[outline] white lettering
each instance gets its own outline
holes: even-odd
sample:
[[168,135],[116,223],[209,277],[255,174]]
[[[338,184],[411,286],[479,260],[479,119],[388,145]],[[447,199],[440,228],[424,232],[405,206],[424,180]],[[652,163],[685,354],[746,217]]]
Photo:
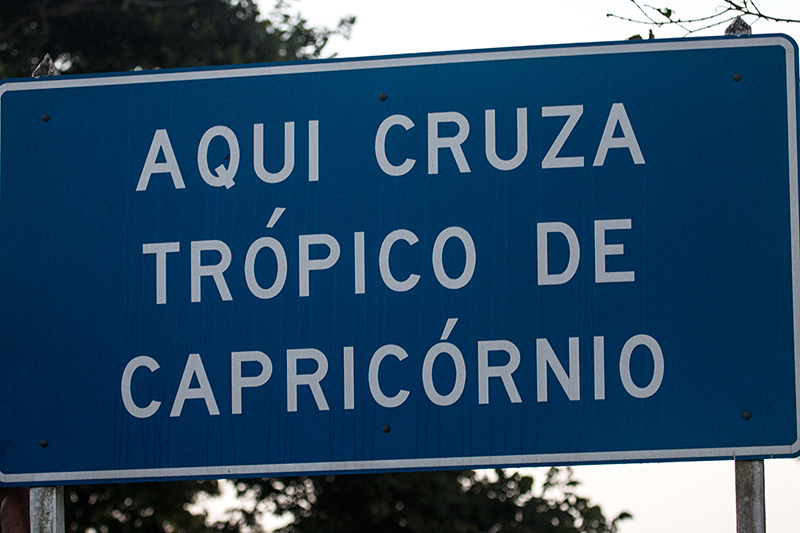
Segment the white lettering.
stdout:
[[[573,277],[577,270],[580,258],[580,249],[577,236],[572,228],[567,224],[560,222],[537,223],[537,261],[538,285],[558,285],[566,283]],[[548,233],[560,233],[566,238],[569,248],[569,258],[568,263],[564,271],[558,274],[549,274],[548,249]]]
[[[204,399],[209,415],[215,416],[220,414],[206,373],[199,354],[190,354],[188,358],[170,415],[170,417],[180,417],[184,403],[188,399]],[[193,376],[197,378],[199,388],[190,388]]]
[[578,121],[583,112],[583,105],[568,105],[566,106],[556,106],[542,107],[542,117],[554,117],[567,116],[569,117],[544,158],[541,164],[542,169],[553,168],[571,168],[584,166],[584,156],[564,157],[558,157],[558,155]]
[[167,243],[147,243],[143,244],[143,254],[156,254],[156,304],[166,304],[167,297],[166,296],[167,277],[166,262],[166,254],[169,253],[179,252],[180,246],[178,242],[171,242]]
[[355,294],[364,294],[366,290],[366,285],[365,274],[366,270],[365,261],[365,236],[364,232],[354,232],[354,282]]
[[[279,294],[285,283],[288,270],[288,264],[285,252],[280,242],[273,238],[269,237],[262,237],[253,242],[249,248],[245,260],[245,278],[249,289],[253,295],[261,299],[270,299]],[[256,279],[255,274],[255,261],[259,251],[267,247],[272,250],[275,255],[277,266],[276,278],[271,287],[267,289],[262,288]]]
[[[300,297],[306,297],[310,295],[310,271],[315,270],[323,270],[331,268],[338,260],[340,253],[340,247],[335,238],[330,235],[324,234],[318,234],[314,235],[299,235],[299,293]],[[321,259],[310,259],[310,255],[309,250],[312,245],[322,245],[327,246],[329,252],[327,256]]]
[[[640,334],[633,337],[627,341],[623,347],[620,360],[620,374],[624,388],[633,397],[642,399],[650,397],[658,391],[662,382],[664,374],[664,362],[663,353],[659,344],[654,338],[647,335]],[[630,371],[630,364],[633,352],[639,346],[644,346],[648,348],[653,358],[654,366],[653,375],[649,384],[643,388],[638,387],[633,380]]]
[[[512,403],[521,403],[521,398],[515,385],[512,375],[517,369],[521,360],[519,349],[512,342],[501,340],[494,341],[478,341],[478,373],[479,395],[479,404],[489,404],[489,378],[496,377],[500,378]],[[510,356],[507,364],[500,366],[489,366],[489,352],[505,352]]]
[[[231,301],[232,297],[224,277],[224,273],[230,264],[231,260],[231,253],[230,249],[224,242],[217,240],[209,240],[205,241],[191,241],[191,302],[201,302],[201,278],[205,276],[212,276],[221,297],[223,301]],[[212,265],[202,265],[202,252],[211,250],[217,251],[221,255],[219,263]]]
[[[423,362],[422,376],[423,386],[427,396],[435,404],[441,406],[447,406],[456,402],[460,397],[463,392],[466,381],[466,368],[463,356],[458,348],[450,343],[440,342],[432,347],[427,353]],[[448,354],[452,360],[455,367],[456,377],[452,390],[446,395],[442,395],[438,393],[433,382],[433,368],[436,358],[441,354]]]
[[[450,227],[442,231],[438,236],[434,244],[433,251],[433,268],[437,279],[443,287],[454,290],[459,289],[467,285],[473,276],[476,263],[476,253],[474,243],[469,233],[462,228],[456,227]],[[443,253],[446,242],[453,237],[460,240],[465,250],[466,255],[464,268],[460,276],[454,279],[449,277],[445,271],[443,261]]]
[[389,397],[384,394],[380,386],[379,377],[380,366],[384,358],[391,355],[401,361],[407,358],[408,354],[401,347],[394,345],[385,345],[380,348],[374,353],[369,365],[368,381],[371,394],[375,401],[383,407],[390,408],[398,407],[404,403],[410,394],[407,390],[400,390],[395,396]]
[[495,168],[504,171],[509,171],[519,167],[526,157],[528,148],[527,123],[527,108],[517,108],[517,151],[514,157],[510,160],[503,160],[498,157],[496,149],[496,139],[495,110],[491,109],[485,111],[485,150],[488,162]]
[[[328,369],[328,362],[326,357],[321,351],[314,349],[298,349],[294,350],[287,350],[287,412],[296,412],[298,403],[297,396],[297,390],[298,386],[305,385],[309,386],[315,401],[319,410],[324,411],[330,410],[321,388],[320,381],[326,376]],[[303,359],[311,359],[317,362],[317,370],[311,374],[297,374],[297,361]]]
[[354,409],[355,405],[354,376],[354,347],[344,347],[343,354],[344,384],[344,410],[350,410]]
[[570,337],[569,342],[569,375],[564,369],[549,343],[546,339],[537,339],[536,343],[537,375],[537,402],[548,402],[547,377],[547,366],[551,367],[555,376],[571,402],[580,400],[579,342],[578,337]]
[[280,183],[290,175],[294,168],[295,138],[294,122],[286,122],[284,125],[284,164],[281,170],[276,173],[272,173],[266,170],[264,166],[264,139],[263,124],[254,124],[254,169],[259,179],[266,183]]
[[[428,174],[438,174],[438,151],[443,148],[450,149],[457,164],[460,173],[469,173],[470,169],[461,146],[468,136],[470,128],[467,119],[462,114],[455,112],[445,112],[441,113],[428,113]],[[452,122],[458,125],[458,131],[456,135],[452,137],[439,137],[438,125],[443,122]]]
[[[273,368],[271,361],[267,355],[259,351],[231,352],[231,375],[232,397],[232,414],[242,414],[242,389],[259,387],[267,382],[271,376]],[[242,377],[242,362],[254,362],[260,364],[261,370],[257,376]]]
[[[229,188],[234,185],[234,178],[238,169],[240,158],[240,153],[238,140],[234,132],[230,129],[224,126],[214,126],[205,132],[198,147],[197,159],[199,172],[206,183],[214,187],[222,187]],[[228,144],[229,150],[229,165],[220,164],[215,169],[216,174],[212,173],[208,165],[208,149],[212,139],[218,136],[224,138]]]
[[315,182],[319,180],[319,120],[310,120],[308,125],[309,127],[309,182]]
[[392,126],[399,125],[408,130],[415,126],[412,120],[405,116],[397,114],[386,118],[380,125],[377,132],[375,140],[375,150],[376,158],[381,170],[388,175],[393,176],[400,176],[409,172],[414,165],[416,160],[407,158],[401,165],[397,166],[390,163],[386,155],[385,147],[386,137],[389,130]]
[[596,336],[594,339],[594,396],[595,400],[605,400],[605,378],[604,337],[600,336]]
[[[610,148],[628,148],[635,164],[646,164],[629,119],[622,103],[613,103],[598,149],[593,166],[603,166],[607,153]],[[613,137],[617,123],[621,126],[623,137],[617,138]]]
[[605,239],[605,235],[606,231],[611,230],[632,229],[631,219],[620,219],[616,220],[596,220],[594,226],[595,248],[595,278],[597,283],[622,282],[632,282],[636,279],[634,271],[610,272],[606,271],[606,257],[609,255],[622,255],[624,252],[624,244],[606,244]]
[[[168,135],[167,130],[161,129],[155,132],[148,154],[137,185],[136,191],[144,191],[148,187],[150,176],[154,173],[170,173],[175,189],[184,189],[185,185],[172,147]],[[161,163],[157,162],[158,156],[163,150],[165,161]]]
[[131,360],[126,366],[123,372],[121,383],[121,392],[124,406],[131,415],[137,418],[147,418],[155,414],[159,409],[161,402],[153,400],[144,408],[140,408],[134,401],[132,397],[131,386],[133,375],[138,368],[147,367],[152,373],[159,368],[159,364],[152,358],[145,356],[139,356]]
[[381,246],[379,254],[379,268],[382,279],[387,287],[396,292],[403,292],[411,290],[417,283],[420,277],[418,274],[410,274],[408,278],[402,282],[395,279],[390,269],[389,258],[391,249],[395,242],[402,240],[406,242],[410,245],[414,245],[418,240],[415,234],[408,230],[400,229],[392,232],[385,238]]

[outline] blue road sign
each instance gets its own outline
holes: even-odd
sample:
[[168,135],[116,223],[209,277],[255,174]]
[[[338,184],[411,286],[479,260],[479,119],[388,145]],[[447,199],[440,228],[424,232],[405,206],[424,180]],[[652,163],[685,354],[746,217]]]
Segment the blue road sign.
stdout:
[[0,356],[0,481],[9,485],[152,479],[796,455],[800,447],[798,415],[800,268],[797,139],[797,46],[784,35],[577,45],[12,81],[0,85]]

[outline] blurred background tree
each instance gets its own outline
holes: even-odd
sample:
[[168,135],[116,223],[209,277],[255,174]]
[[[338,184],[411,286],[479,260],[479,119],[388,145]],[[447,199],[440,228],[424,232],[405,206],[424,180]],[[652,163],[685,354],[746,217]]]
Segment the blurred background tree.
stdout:
[[[533,477],[515,471],[509,472],[440,471],[392,474],[365,474],[341,476],[325,476],[258,482],[244,494],[273,501],[275,510],[293,515],[293,521],[280,531],[286,533],[374,533],[496,533],[501,531],[515,533],[614,533],[620,521],[631,517],[627,512],[609,521],[600,508],[574,492],[579,483],[573,479],[571,468],[550,468],[539,490],[535,490]],[[258,493],[267,485],[269,494]]]
[[1,0],[0,5],[0,77],[27,77],[47,52],[64,74],[69,74],[265,62],[314,58],[320,56],[330,36],[337,34],[347,36],[355,21],[354,17],[343,17],[336,28],[312,27],[300,16],[290,14],[289,3],[281,0],[266,17],[262,17],[255,2],[248,0]]
[[488,533],[615,533],[620,521],[631,517],[627,512],[608,520],[599,506],[576,494],[577,484],[569,468],[551,468],[537,491],[532,477],[516,472],[439,471],[406,473],[338,475],[237,480],[233,481],[238,497],[222,518],[212,523],[204,506],[188,505],[220,493],[217,481],[195,481],[115,484],[69,487],[65,489],[67,531],[110,533],[155,532],[260,532],[264,513],[288,516],[292,521],[280,530],[284,533]]

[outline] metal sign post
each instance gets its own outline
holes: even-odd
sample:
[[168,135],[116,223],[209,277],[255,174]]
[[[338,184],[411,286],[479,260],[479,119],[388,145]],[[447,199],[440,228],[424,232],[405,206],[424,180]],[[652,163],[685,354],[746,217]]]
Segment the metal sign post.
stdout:
[[737,533],[766,533],[765,487],[764,460],[735,460],[735,467],[737,523]]
[[30,523],[31,533],[65,533],[64,506],[64,486],[57,487],[35,487],[30,489]]

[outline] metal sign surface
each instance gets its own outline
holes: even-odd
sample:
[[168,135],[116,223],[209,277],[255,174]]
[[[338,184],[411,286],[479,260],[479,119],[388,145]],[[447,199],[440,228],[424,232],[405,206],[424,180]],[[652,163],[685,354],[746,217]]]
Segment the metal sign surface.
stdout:
[[547,47],[132,74],[11,81],[0,85],[0,359],[0,483],[32,484],[357,471],[797,455],[798,449],[798,338],[799,268],[796,45],[784,35]]

